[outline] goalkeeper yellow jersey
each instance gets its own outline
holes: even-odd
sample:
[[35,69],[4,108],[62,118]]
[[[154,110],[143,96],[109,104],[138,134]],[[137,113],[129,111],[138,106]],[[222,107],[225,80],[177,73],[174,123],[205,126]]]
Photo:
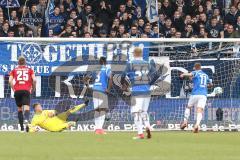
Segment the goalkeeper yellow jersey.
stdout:
[[50,131],[55,132],[64,130],[68,125],[65,118],[62,118],[58,116],[50,117],[49,116],[50,113],[55,113],[55,111],[53,110],[44,110],[40,113],[35,113],[32,120],[30,130],[30,132],[34,132],[34,127],[38,126],[48,131]]

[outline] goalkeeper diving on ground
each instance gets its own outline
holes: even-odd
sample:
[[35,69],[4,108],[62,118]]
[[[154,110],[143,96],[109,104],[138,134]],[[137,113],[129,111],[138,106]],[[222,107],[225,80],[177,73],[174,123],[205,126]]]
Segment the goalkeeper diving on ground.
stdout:
[[31,122],[30,128],[30,132],[35,132],[39,131],[38,127],[51,132],[60,132],[71,127],[76,125],[76,122],[72,121],[69,121],[68,123],[67,119],[69,116],[70,115],[78,111],[84,107],[88,105],[89,100],[87,99],[84,100],[86,101],[82,104],[75,106],[72,108],[66,111],[59,114],[56,114],[55,110],[43,110],[41,104],[39,103],[37,103],[33,105],[34,111],[35,112]]

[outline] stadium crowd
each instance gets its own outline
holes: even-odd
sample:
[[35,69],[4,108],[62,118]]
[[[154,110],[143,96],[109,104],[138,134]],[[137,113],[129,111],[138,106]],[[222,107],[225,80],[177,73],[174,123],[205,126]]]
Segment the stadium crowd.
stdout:
[[[138,5],[135,0],[55,0],[53,13],[49,15],[45,15],[45,11],[47,7],[47,0],[19,0],[19,6],[10,8],[1,5],[0,12],[0,37],[40,37],[44,36],[53,37],[95,37],[140,38],[158,38],[162,37],[169,38],[189,38],[193,37],[204,38],[236,38],[240,37],[240,0],[224,0],[230,2],[229,5],[223,4],[223,0],[158,0],[158,21],[153,23],[149,23],[146,11],[146,7]],[[9,0],[13,3],[18,0]]]

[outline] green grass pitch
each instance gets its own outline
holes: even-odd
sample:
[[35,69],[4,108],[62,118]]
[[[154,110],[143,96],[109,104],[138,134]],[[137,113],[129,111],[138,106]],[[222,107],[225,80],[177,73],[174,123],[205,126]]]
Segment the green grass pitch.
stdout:
[[136,134],[132,132],[130,133],[123,132],[119,133],[109,133],[106,135],[94,135],[94,133],[73,132],[53,133],[46,132],[38,133],[25,133],[23,134],[15,132],[0,132],[0,160],[142,160],[140,159],[147,160],[240,160],[240,134],[236,132],[235,133],[225,132],[218,133],[210,132],[195,134],[188,132],[153,132],[153,138],[149,140],[145,139],[143,140],[133,140],[130,138]]

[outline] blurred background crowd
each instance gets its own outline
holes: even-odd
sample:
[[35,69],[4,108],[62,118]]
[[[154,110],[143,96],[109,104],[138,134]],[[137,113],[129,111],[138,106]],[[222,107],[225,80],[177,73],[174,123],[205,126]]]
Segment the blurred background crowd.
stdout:
[[240,0],[0,0],[0,37],[83,37],[87,38],[92,37],[131,38],[190,38],[194,37],[199,38],[240,38]]

